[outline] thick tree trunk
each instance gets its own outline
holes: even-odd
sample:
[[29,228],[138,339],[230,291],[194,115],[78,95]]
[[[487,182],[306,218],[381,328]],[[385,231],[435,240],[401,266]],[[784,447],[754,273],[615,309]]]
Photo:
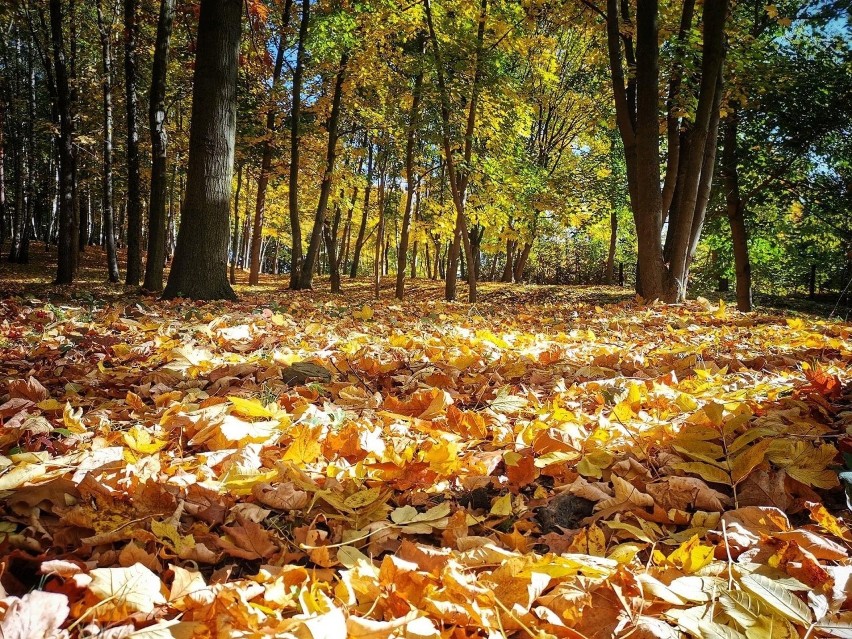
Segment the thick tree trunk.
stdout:
[[[414,165],[414,145],[419,122],[419,114],[423,80],[423,71],[421,66],[416,74],[412,91],[412,104],[410,109],[406,143],[405,168],[406,176],[406,198],[398,251],[396,285],[395,293],[397,298],[402,300],[404,296],[405,267],[409,240],[413,199],[415,190]],[[417,36],[416,45],[418,54],[423,54],[425,43],[425,38],[422,33]]]
[[748,236],[745,224],[745,203],[740,190],[738,167],[738,112],[733,108],[726,118],[725,125],[722,164],[727,215],[731,231],[735,266],[737,306],[738,310],[745,312],[751,311],[753,307],[752,301],[751,268],[748,249]]
[[[700,236],[715,156],[721,68],[724,57],[724,27],[727,11],[727,0],[706,0],[703,7],[703,45],[698,100],[692,127],[687,134],[679,134],[678,143],[674,144],[671,106],[680,89],[679,59],[670,81],[667,128],[670,138],[670,151],[679,156],[668,161],[664,185],[661,190],[659,122],[659,55],[658,0],[644,0],[637,5],[635,61],[631,61],[632,35],[621,31],[622,21],[629,22],[628,3],[623,3],[621,17],[617,0],[607,0],[607,43],[618,127],[624,146],[631,206],[636,224],[638,252],[637,291],[646,298],[674,302],[685,296],[692,249]],[[625,86],[622,52],[622,41],[628,64],[634,72],[636,92],[634,105],[630,91],[630,82]],[[661,239],[662,225],[668,200],[671,199],[665,260]],[[683,7],[681,30],[684,34],[692,20],[690,5]]]
[[366,183],[363,209],[353,254],[353,258],[350,270],[350,278],[354,278],[357,276],[360,259],[365,239],[366,229],[369,213],[370,199],[372,187],[373,169],[373,145],[368,141],[367,179]]
[[50,0],[50,19],[57,106],[60,128],[58,139],[59,155],[59,173],[58,196],[59,201],[58,258],[56,284],[67,284],[72,282],[75,274],[75,260],[77,241],[73,207],[74,183],[73,121],[71,114],[71,96],[69,83],[63,32],[62,0]]
[[322,234],[333,180],[337,153],[338,127],[340,116],[343,87],[349,55],[345,50],[341,56],[333,90],[331,112],[327,123],[328,137],[325,166],[318,202],[308,247],[302,267],[299,289],[308,289],[312,288],[313,273],[322,238]]
[[310,0],[302,0],[302,13],[299,31],[299,41],[297,47],[296,65],[293,73],[291,120],[291,156],[290,161],[288,202],[292,239],[290,289],[299,290],[300,282],[302,255],[302,241],[298,199],[299,191],[299,164],[301,93],[302,81],[306,56],[306,43],[310,13]]
[[169,51],[169,44],[175,9],[175,0],[161,0],[152,71],[152,77],[149,98],[149,123],[152,151],[152,159],[150,193],[148,220],[148,245],[144,289],[151,291],[162,291],[166,243],[167,157],[167,135],[165,127],[166,110],[165,97]]
[[227,268],[230,200],[236,126],[236,86],[240,36],[242,0],[202,0],[199,21],[195,70],[193,79],[194,89],[185,197],[174,259],[163,298],[182,296],[197,299],[236,299],[228,280]]
[[127,267],[125,283],[131,286],[138,286],[142,275],[142,214],[138,122],[137,77],[137,42],[139,33],[138,12],[138,0],[124,0],[124,60],[125,82],[126,134],[127,198]]

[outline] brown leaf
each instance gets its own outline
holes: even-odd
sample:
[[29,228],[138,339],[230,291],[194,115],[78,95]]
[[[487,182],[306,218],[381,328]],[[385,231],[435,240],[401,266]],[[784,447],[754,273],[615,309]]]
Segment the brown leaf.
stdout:
[[219,545],[227,554],[250,560],[269,558],[276,552],[277,548],[271,541],[268,531],[258,524],[250,521],[245,521],[233,526],[222,526],[223,531],[227,534],[218,540]]

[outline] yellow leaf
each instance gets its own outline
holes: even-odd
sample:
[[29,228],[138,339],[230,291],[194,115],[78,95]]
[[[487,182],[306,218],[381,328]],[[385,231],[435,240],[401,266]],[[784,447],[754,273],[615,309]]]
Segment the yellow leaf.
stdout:
[[46,411],[61,411],[64,409],[64,405],[60,402],[54,398],[50,398],[39,402],[35,405],[40,409]]
[[805,603],[788,590],[767,577],[757,574],[747,574],[740,579],[741,585],[773,610],[795,623],[806,627],[810,625],[813,619],[812,613]]
[[718,428],[722,424],[724,407],[721,405],[714,402],[710,402],[704,405],[703,410],[713,426]]
[[353,311],[352,314],[355,319],[365,320],[369,320],[373,318],[374,312],[372,308],[368,305],[364,305],[359,312],[358,310]]
[[152,454],[160,450],[166,446],[168,442],[165,440],[161,440],[153,438],[150,433],[138,425],[134,425],[130,430],[123,433],[123,438],[128,447],[137,452],[143,454]]
[[322,448],[319,438],[322,428],[321,426],[311,427],[305,424],[299,424],[293,430],[293,435],[294,439],[282,457],[283,461],[291,461],[298,465],[313,462],[320,456]]
[[705,481],[730,485],[731,483],[731,478],[728,473],[716,466],[703,462],[679,462],[670,465],[671,467],[686,473],[699,475]]
[[234,396],[228,396],[227,399],[231,402],[238,413],[250,417],[256,417],[271,418],[275,416],[275,412],[271,411],[266,407],[257,399],[251,399]]
[[508,516],[512,514],[512,497],[511,493],[508,493],[496,499],[490,511],[490,514],[498,516]]
[[715,548],[711,546],[701,544],[696,534],[692,538],[682,544],[666,558],[667,562],[679,568],[686,574],[693,574],[710,563],[713,559]]
[[771,443],[771,439],[764,439],[749,448],[734,459],[731,465],[731,476],[734,483],[738,483],[747,477],[759,464],[763,462],[767,451]]

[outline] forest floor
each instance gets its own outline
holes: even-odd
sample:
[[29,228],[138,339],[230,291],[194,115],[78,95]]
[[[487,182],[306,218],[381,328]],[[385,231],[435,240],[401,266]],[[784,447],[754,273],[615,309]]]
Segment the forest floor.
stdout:
[[851,637],[852,626],[852,518],[838,474],[852,463],[852,324],[804,314],[741,313],[704,299],[678,306],[642,305],[622,288],[484,285],[480,304],[442,302],[440,283],[417,280],[408,286],[409,301],[373,300],[369,283],[344,281],[345,296],[282,290],[283,282],[266,277],[260,287],[238,287],[238,303],[163,302],[104,284],[91,251],[77,285],[65,290],[47,284],[49,260],[24,268],[0,265],[0,585],[0,637],[96,636],[109,638],[220,637],[568,637]]

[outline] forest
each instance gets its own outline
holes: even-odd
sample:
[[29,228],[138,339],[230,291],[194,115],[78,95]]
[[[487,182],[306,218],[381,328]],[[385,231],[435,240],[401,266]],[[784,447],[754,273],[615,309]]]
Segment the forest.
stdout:
[[190,639],[283,637],[289,639],[562,639],[646,638],[795,639],[852,637],[852,196],[852,3],[843,0],[258,0],[5,0],[0,11],[0,638]]
[[[328,277],[331,292],[341,292],[341,280],[362,276],[394,279],[396,296],[403,299],[406,278],[441,279],[449,301],[455,299],[460,277],[472,302],[480,281],[576,284],[621,283],[650,299],[677,301],[692,291],[735,291],[739,310],[751,310],[753,294],[841,293],[852,277],[849,208],[852,95],[848,13],[842,4],[741,2],[734,5],[655,4],[644,17],[629,5],[580,2],[397,3],[393,2],[250,2],[237,14],[215,14],[208,34],[199,3],[13,2],[1,10],[5,34],[0,56],[0,235],[11,263],[27,263],[32,242],[57,253],[56,283],[73,282],[80,256],[90,246],[103,247],[105,278],[154,292],[163,291],[167,264],[173,280],[165,295],[210,299],[231,297],[238,277],[256,285],[262,273],[281,275],[282,288],[312,289],[316,274]],[[647,51],[641,45],[640,25],[656,43]],[[233,31],[217,32],[223,20]]]

